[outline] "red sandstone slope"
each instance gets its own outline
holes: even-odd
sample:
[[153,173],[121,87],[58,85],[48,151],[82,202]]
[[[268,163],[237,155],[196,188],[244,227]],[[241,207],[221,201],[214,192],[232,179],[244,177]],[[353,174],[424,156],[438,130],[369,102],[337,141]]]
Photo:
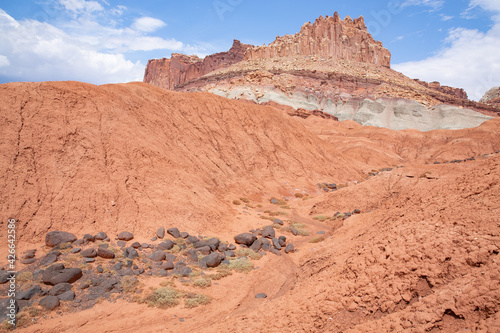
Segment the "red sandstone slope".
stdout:
[[98,86],[74,82],[48,82],[44,83],[16,83],[0,85],[1,158],[0,163],[1,221],[14,216],[20,223],[19,235],[23,241],[38,240],[49,230],[68,229],[77,232],[117,231],[128,229],[139,235],[145,235],[155,230],[159,222],[169,225],[175,223],[192,232],[224,230],[231,206],[224,196],[229,193],[250,194],[277,189],[283,181],[305,185],[322,181],[326,178],[342,180],[359,175],[355,168],[349,167],[332,146],[314,136],[284,113],[251,104],[232,101],[205,93],[188,94],[171,92],[141,83]]

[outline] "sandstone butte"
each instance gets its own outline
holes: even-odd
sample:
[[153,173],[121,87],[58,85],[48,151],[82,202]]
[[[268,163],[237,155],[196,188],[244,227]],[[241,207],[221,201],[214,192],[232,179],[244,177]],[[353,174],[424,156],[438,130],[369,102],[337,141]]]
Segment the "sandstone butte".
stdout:
[[[275,58],[290,58],[296,56],[310,56],[318,58],[350,61],[356,63],[375,65],[377,67],[390,68],[391,54],[389,50],[383,47],[382,42],[376,41],[368,32],[362,16],[353,20],[348,16],[342,21],[336,11],[333,16],[319,17],[312,25],[309,21],[303,25],[299,32],[293,35],[278,36],[270,45],[255,46],[242,43],[235,39],[229,51],[212,54],[201,60],[197,55],[186,55],[173,52],[171,58],[154,59],[148,60],[143,81],[159,87],[171,90],[185,90],[186,85],[205,75],[241,62],[253,60],[261,60]],[[428,83],[417,79],[415,81],[426,88],[445,94],[439,100],[446,103],[457,102],[452,99],[468,100],[467,94],[463,89],[443,86],[438,82]],[[350,75],[340,72],[340,78],[345,77],[350,81]],[[364,78],[357,74],[361,82]],[[297,69],[301,69],[299,64]]]
[[319,17],[313,24],[309,22],[303,25],[299,33],[292,36],[288,35],[276,38],[274,42],[266,46],[256,46],[244,44],[235,39],[231,49],[227,52],[218,53],[208,56],[203,60],[196,56],[188,56],[181,54],[173,53],[171,59],[154,59],[149,61],[145,73],[144,82],[164,88],[173,90],[177,84],[182,84],[220,68],[227,67],[235,63],[245,60],[292,56],[297,55],[307,55],[359,61],[387,67],[390,67],[391,54],[379,41],[375,41],[368,32],[362,16],[353,20],[349,16],[341,20],[337,11],[333,16]]

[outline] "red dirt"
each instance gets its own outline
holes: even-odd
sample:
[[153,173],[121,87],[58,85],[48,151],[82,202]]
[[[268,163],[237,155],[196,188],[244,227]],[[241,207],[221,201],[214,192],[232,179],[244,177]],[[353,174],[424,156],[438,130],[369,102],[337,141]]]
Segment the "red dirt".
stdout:
[[[258,217],[261,210],[271,209],[268,199],[273,196],[289,199],[289,218],[307,225],[308,237],[286,236],[300,251],[279,257],[268,254],[255,264],[261,267],[246,274],[234,274],[203,291],[214,299],[209,305],[193,309],[178,307],[163,310],[121,300],[101,303],[86,312],[51,314],[21,332],[130,332],[141,331],[268,332],[454,332],[465,330],[480,332],[500,332],[500,271],[498,254],[500,250],[500,153],[500,119],[493,119],[474,129],[451,131],[394,131],[313,117],[291,117],[281,110],[229,100],[203,93],[191,94],[170,92],[143,84],[94,86],[75,82],[0,85],[1,160],[1,235],[5,238],[5,222],[8,217],[19,219],[19,248],[39,247],[47,230],[74,231],[80,238],[84,233],[132,231],[141,239],[150,238],[158,226],[175,226],[188,232],[218,235],[228,240],[236,233],[269,224]],[[343,220],[319,222],[312,217],[359,209],[362,213]],[[336,192],[317,191],[316,182],[350,183]],[[264,207],[246,210],[230,202],[243,196]],[[403,165],[368,178],[369,170]],[[323,243],[308,243],[318,231],[325,231]],[[476,159],[458,163],[432,164],[472,156]],[[308,192],[313,199],[304,200],[293,197],[294,192]],[[253,295],[264,291],[269,298],[257,301]],[[144,283],[157,286],[160,280],[150,278]]]

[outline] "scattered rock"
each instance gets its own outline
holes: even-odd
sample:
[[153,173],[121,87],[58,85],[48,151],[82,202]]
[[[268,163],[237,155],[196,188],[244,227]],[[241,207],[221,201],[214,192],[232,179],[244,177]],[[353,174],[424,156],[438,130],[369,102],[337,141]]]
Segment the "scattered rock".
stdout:
[[104,232],[100,232],[98,233],[94,236],[95,240],[104,240],[108,237],[106,233]]
[[280,219],[274,219],[273,221],[273,225],[274,224],[284,225],[284,222]]
[[174,263],[171,261],[167,261],[163,263],[162,262],[161,268],[165,270],[170,270],[174,269]]
[[261,249],[265,251],[269,251],[270,250],[272,246],[271,242],[267,239],[266,238],[262,238],[262,244]]
[[65,243],[72,243],[77,240],[77,238],[74,234],[62,231],[52,231],[48,233],[47,233],[45,238],[45,242],[46,246],[50,247],[54,247],[60,244]]
[[227,250],[231,250],[232,251],[236,250],[236,246],[233,244],[229,244],[227,248]]
[[285,251],[285,253],[293,253],[295,251],[294,247],[292,243],[290,243],[286,246]]
[[139,255],[138,252],[132,247],[126,247],[123,253],[124,257],[131,259],[133,259],[140,256]]
[[41,258],[40,263],[41,266],[44,266],[49,265],[57,261],[59,257],[61,254],[61,252],[57,251],[52,251],[48,253],[48,254]]
[[84,259],[83,257],[83,261],[86,263],[91,263],[95,262],[95,258],[89,258],[85,257]]
[[185,239],[189,237],[189,234],[186,232],[181,232],[180,235],[180,237]]
[[157,230],[156,235],[159,239],[163,239],[165,235],[165,228],[163,227],[161,227]]
[[115,257],[115,256],[114,252],[106,248],[99,247],[97,250],[97,256],[98,256],[105,259],[114,259]]
[[275,231],[273,227],[271,226],[266,226],[262,231],[262,237],[268,238],[271,239],[275,237]]
[[281,247],[285,247],[286,245],[286,237],[284,236],[279,236],[278,240]]
[[36,258],[33,258],[29,259],[25,259],[21,261],[22,264],[27,265],[34,263],[36,260]]
[[290,232],[295,236],[299,235],[298,234],[298,231],[295,227],[291,226],[290,228]]
[[82,270],[78,268],[65,268],[64,264],[60,263],[56,263],[45,270],[42,275],[42,280],[45,284],[50,285],[54,285],[65,282],[69,283],[73,283],[82,277]]
[[48,294],[54,296],[58,296],[72,289],[72,285],[69,283],[61,283],[54,285],[50,290],[49,288]]
[[138,242],[134,242],[131,244],[131,248],[132,247],[136,249],[141,247],[141,244]]
[[253,251],[257,253],[261,248],[263,243],[262,238],[255,240],[250,247]]
[[281,252],[275,248],[272,248],[268,251],[276,255],[281,256]]
[[58,297],[60,301],[71,301],[75,299],[75,292],[71,290],[69,290],[59,295]]
[[203,255],[208,255],[210,254],[212,250],[211,250],[210,246],[202,246],[204,247],[197,248],[197,252],[198,251]]
[[89,234],[86,234],[83,236],[83,240],[86,242],[95,242],[95,236],[93,236]]
[[174,246],[175,245],[173,241],[169,240],[166,240],[158,244],[157,248],[161,250],[171,250]]
[[129,241],[133,239],[134,237],[132,233],[125,231],[123,232],[122,232],[118,235],[118,239],[124,241]]
[[220,243],[218,247],[218,251],[222,253],[226,251],[228,249],[228,245],[224,243]]
[[121,248],[125,247],[126,246],[126,242],[124,241],[120,241],[122,240],[118,241],[117,240],[117,245]]
[[35,285],[23,292],[19,293],[17,299],[20,300],[29,300],[36,295],[42,293],[42,290],[40,286],[36,285]]
[[240,234],[235,236],[234,238],[236,243],[239,244],[243,244],[249,246],[258,238],[256,236],[250,233],[242,233]]
[[71,253],[74,254],[79,253],[81,250],[81,248],[75,248],[71,250]]
[[164,260],[165,258],[165,253],[163,251],[159,250],[158,250],[149,255],[148,258],[152,260],[152,261],[159,262]]
[[236,257],[236,256],[235,252],[231,250],[228,250],[224,252],[224,255],[227,257]]
[[97,255],[97,251],[93,248],[89,248],[81,252],[81,255],[86,258],[95,258]]
[[216,267],[220,265],[221,261],[225,259],[226,258],[222,255],[216,252],[214,252],[210,254],[202,259],[201,261],[206,264],[207,267]]
[[273,237],[272,242],[273,246],[278,250],[281,250],[281,246],[279,240],[280,239],[274,238]]
[[41,306],[49,310],[52,310],[60,305],[60,302],[58,297],[49,295],[41,299],[39,303],[40,305]]
[[189,277],[192,272],[192,269],[189,267],[184,267],[181,271],[181,276],[184,277]]
[[180,237],[180,233],[178,229],[179,228],[168,228],[167,231],[167,233],[171,235],[171,236],[175,238],[179,238]]
[[267,294],[263,293],[259,293],[255,295],[255,298],[258,299],[263,299],[267,298]]

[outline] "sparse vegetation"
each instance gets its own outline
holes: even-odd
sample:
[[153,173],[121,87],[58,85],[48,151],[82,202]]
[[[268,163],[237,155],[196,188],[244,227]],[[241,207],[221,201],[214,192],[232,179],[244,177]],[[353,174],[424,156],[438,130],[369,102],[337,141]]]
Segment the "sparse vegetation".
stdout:
[[249,198],[243,197],[239,199],[241,200],[241,201],[247,204],[251,201],[248,199]]
[[319,220],[317,221],[323,222],[331,217],[324,215],[319,215],[312,218],[315,220]]
[[305,196],[301,193],[295,193],[295,197],[298,198],[302,198]]
[[252,262],[247,258],[242,258],[235,260],[231,260],[229,266],[228,264],[228,268],[238,272],[246,273],[252,270],[254,266]]
[[211,280],[212,279],[204,277],[206,278],[201,278],[195,279],[192,283],[193,286],[201,288],[206,288],[210,286],[211,286]]
[[201,294],[188,293],[186,296],[185,301],[185,307],[188,308],[192,308],[196,307],[200,305],[205,305],[210,303],[212,299],[208,296]]
[[125,293],[133,293],[140,289],[141,289],[142,285],[137,278],[128,276],[124,276],[126,277],[123,277],[120,283],[122,288]]
[[232,204],[233,203],[235,205],[241,205],[241,201],[237,200],[233,200]]
[[154,307],[164,308],[173,307],[179,304],[179,299],[181,296],[179,292],[175,289],[168,287],[162,287],[153,291],[146,297],[145,301],[149,306]]
[[217,268],[217,272],[214,274],[208,276],[212,279],[210,280],[219,280],[227,276],[228,276],[232,275],[232,271],[229,269],[227,265],[222,265]]
[[29,271],[25,271],[18,274],[16,278],[16,282],[26,283],[27,282],[32,282],[34,279],[33,273]]
[[324,238],[322,237],[316,237],[312,238],[309,242],[310,243],[316,243],[323,242],[324,240]]
[[240,248],[236,250],[235,254],[239,257],[243,257],[245,256],[253,260],[259,260],[262,256],[251,249],[249,248]]

